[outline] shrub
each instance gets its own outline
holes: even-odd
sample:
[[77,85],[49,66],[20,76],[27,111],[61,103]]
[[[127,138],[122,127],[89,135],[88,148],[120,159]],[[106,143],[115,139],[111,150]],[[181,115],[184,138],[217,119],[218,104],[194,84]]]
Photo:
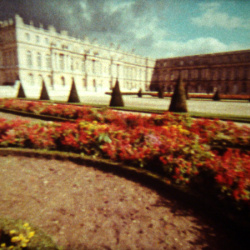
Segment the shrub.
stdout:
[[179,79],[176,84],[173,96],[172,97],[169,109],[170,112],[187,112],[186,95],[186,93],[183,82],[181,79]]
[[41,91],[40,98],[38,99],[43,100],[50,100],[46,86],[44,80],[43,80],[42,85],[42,89]]
[[17,98],[26,98],[25,91],[24,93],[24,89],[21,82],[20,83],[18,89]]
[[216,101],[220,101],[221,99],[220,94],[218,89],[217,89],[213,97],[213,100]]
[[79,103],[80,101],[80,99],[78,95],[74,79],[73,77],[72,82],[70,93],[68,98],[68,102],[75,103]]
[[60,249],[53,241],[50,236],[49,236],[40,229],[34,226],[30,225],[28,223],[21,220],[16,220],[8,218],[0,218],[0,249],[49,249],[53,250]]
[[140,88],[137,95],[138,95],[139,98],[143,97],[142,96],[142,89]]
[[116,83],[114,88],[113,89],[111,98],[110,102],[110,106],[117,107],[122,107],[124,106],[124,102],[123,101],[122,96],[119,85],[119,81],[117,80],[116,79]]
[[159,86],[158,93],[158,97],[163,99],[164,97],[164,88],[161,86]]

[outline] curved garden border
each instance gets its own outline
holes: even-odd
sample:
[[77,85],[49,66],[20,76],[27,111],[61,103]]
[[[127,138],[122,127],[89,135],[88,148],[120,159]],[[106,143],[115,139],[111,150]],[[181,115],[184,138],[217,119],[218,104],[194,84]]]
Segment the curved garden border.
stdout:
[[121,176],[133,181],[138,182],[156,191],[163,196],[166,191],[172,193],[176,200],[181,200],[194,206],[203,211],[203,213],[215,220],[223,223],[226,227],[233,228],[238,231],[247,238],[248,233],[250,230],[250,226],[247,219],[239,213],[238,214],[227,209],[225,211],[226,205],[220,204],[215,200],[212,200],[199,193],[187,188],[183,188],[179,186],[171,184],[168,179],[144,169],[140,169],[120,163],[117,163],[110,160],[99,159],[80,155],[76,153],[71,153],[56,151],[49,151],[34,149],[0,148],[0,156],[9,155],[17,156],[36,157],[49,159],[68,160],[78,164],[85,164],[89,166],[94,167],[104,172],[112,173],[116,175]]

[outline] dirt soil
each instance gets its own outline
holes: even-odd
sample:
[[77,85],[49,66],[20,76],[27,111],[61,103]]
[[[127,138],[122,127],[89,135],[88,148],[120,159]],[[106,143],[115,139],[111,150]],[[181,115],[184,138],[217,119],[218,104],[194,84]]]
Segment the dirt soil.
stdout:
[[6,155],[8,156],[0,156],[0,216],[4,215],[25,220],[39,227],[52,236],[55,242],[67,249],[205,249],[243,249],[239,242],[225,226],[214,220],[192,205],[177,199],[174,195],[163,191],[159,192],[142,184],[111,173],[101,171],[91,166],[86,166],[65,160],[48,159]]

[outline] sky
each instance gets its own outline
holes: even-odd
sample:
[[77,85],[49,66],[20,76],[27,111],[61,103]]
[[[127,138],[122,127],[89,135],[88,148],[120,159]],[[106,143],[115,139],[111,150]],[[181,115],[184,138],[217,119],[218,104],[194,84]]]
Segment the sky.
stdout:
[[71,35],[79,38],[88,37],[91,42],[96,42],[101,45],[109,46],[124,51],[132,52],[142,56],[154,58],[163,58],[241,50],[250,49],[250,0],[0,0],[0,20],[5,20],[14,17],[15,14],[19,14],[28,24],[31,19],[35,25],[43,24],[46,29],[48,25],[54,25],[57,31],[63,30],[67,30]]

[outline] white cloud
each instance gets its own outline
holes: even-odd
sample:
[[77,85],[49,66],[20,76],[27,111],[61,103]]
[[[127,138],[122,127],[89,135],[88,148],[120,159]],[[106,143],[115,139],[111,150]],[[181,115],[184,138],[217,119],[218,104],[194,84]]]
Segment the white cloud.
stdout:
[[155,48],[157,52],[157,57],[163,58],[166,57],[170,57],[183,56],[201,54],[212,53],[230,51],[238,50],[247,49],[247,47],[243,45],[235,43],[227,44],[223,43],[217,39],[216,38],[208,37],[199,37],[201,38],[193,39],[189,40],[185,42],[171,41],[159,41]]
[[210,28],[219,27],[227,29],[242,28],[250,29],[250,20],[245,20],[239,17],[234,16],[230,16],[228,13],[220,11],[219,9],[221,5],[220,4],[220,3],[215,2],[213,3],[205,3],[199,4],[200,9],[205,12],[200,16],[191,18],[192,23],[198,26],[203,27],[208,27]]

